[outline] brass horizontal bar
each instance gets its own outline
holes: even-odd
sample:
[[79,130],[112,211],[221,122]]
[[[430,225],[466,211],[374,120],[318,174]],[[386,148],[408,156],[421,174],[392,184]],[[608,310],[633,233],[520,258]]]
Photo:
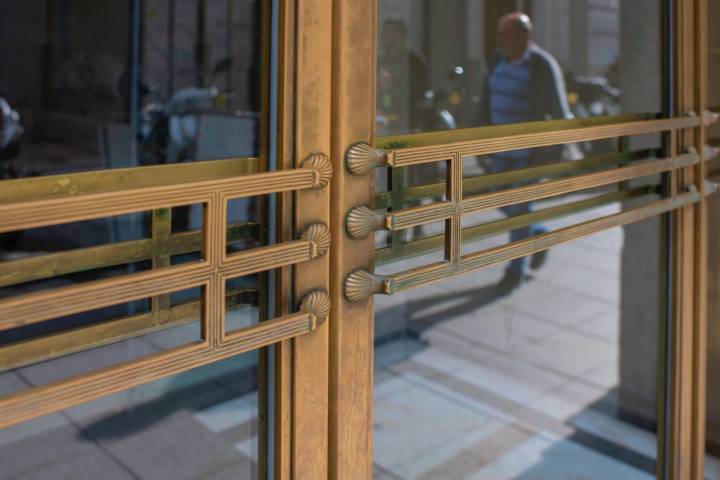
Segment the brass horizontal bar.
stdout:
[[[673,169],[698,164],[700,156],[696,154],[685,154],[674,158],[657,159],[635,162],[629,166],[610,169],[578,176],[569,177],[505,190],[467,197],[460,203],[460,211],[465,214],[543,199],[655,174],[666,172]],[[433,204],[394,211],[385,215],[387,229],[393,231],[444,220],[454,213],[456,207],[447,201]]]
[[[23,326],[63,316],[136,300],[193,287],[208,281],[213,272],[213,267],[206,262],[196,262],[102,280],[91,281],[66,287],[20,295],[0,301],[0,331]],[[229,255],[217,269],[223,277],[237,277],[303,262],[311,259],[319,254],[316,243],[308,238],[269,246],[257,248]]]
[[610,116],[602,116],[582,118],[550,120],[498,125],[489,125],[469,128],[376,137],[375,144],[377,148],[388,150],[425,147],[443,144],[456,144],[476,141],[484,138],[493,139],[513,137],[523,134],[539,136],[574,130],[586,130],[590,128],[626,125],[633,123],[652,122],[670,120],[694,119],[687,123],[675,123],[665,130],[671,129],[696,127],[700,125],[700,118],[697,116],[679,117],[667,119],[660,118],[656,113],[641,113]]
[[391,275],[380,277],[384,283],[384,293],[393,294],[436,282],[446,278],[482,269],[500,263],[523,257],[597,232],[647,219],[699,201],[701,195],[697,192],[689,192],[670,199],[661,200],[649,205],[633,209],[626,212],[610,215],[515,242],[463,256],[459,265],[454,265],[448,262],[439,262]]
[[[617,191],[578,201],[494,221],[462,229],[462,244],[505,233],[534,224],[588,211],[601,206],[634,198],[653,193],[654,188],[646,187],[628,191]],[[445,235],[441,234],[410,241],[394,248],[384,247],[375,250],[375,265],[381,265],[418,256],[444,248],[445,244]]]
[[226,259],[219,268],[219,272],[226,278],[233,278],[307,261],[314,258],[313,241],[302,239],[253,249],[228,255]]
[[556,163],[480,176],[466,179],[463,183],[463,195],[467,196],[491,188],[550,177],[557,177],[573,175],[586,171],[592,171],[610,166],[616,166],[620,163],[630,162],[645,158],[652,154],[652,150],[643,150],[638,152],[620,153],[615,153],[590,157],[575,161],[563,161]]
[[[153,312],[132,315],[100,323],[11,343],[0,347],[0,372],[47,360],[128,339],[183,325],[201,320],[201,301],[188,301],[164,310],[157,323],[153,324]],[[257,290],[234,290],[227,293],[226,300],[230,306],[257,302]]]
[[375,147],[387,150],[405,148],[411,148],[472,141],[485,137],[492,138],[512,136],[524,133],[541,134],[557,131],[640,121],[655,120],[659,118],[657,113],[641,113],[610,116],[598,116],[583,118],[548,120],[497,125],[489,125],[459,129],[392,135],[375,137]]
[[92,281],[45,291],[34,292],[0,300],[0,331],[24,326],[55,318],[147,298],[156,295],[178,291],[202,285],[210,280],[213,274],[212,266],[206,262],[197,262],[131,274],[113,278]]
[[[155,254],[152,239],[142,239],[59,252],[0,262],[0,287],[2,287],[74,273],[143,261],[151,258]],[[202,230],[195,230],[172,235],[165,248],[170,255],[178,255],[202,251]],[[227,236],[227,243],[257,238],[259,225],[251,222],[229,224]]]
[[457,210],[457,206],[451,202],[437,202],[437,203],[404,209],[389,213],[385,216],[386,228],[392,231],[397,231],[432,222],[444,220],[451,217]]
[[124,190],[100,192],[74,196],[62,200],[52,199],[12,203],[0,204],[0,233],[44,226],[92,219],[169,207],[209,202],[218,194],[231,198],[238,198],[303,189],[315,188],[320,174],[312,168],[298,168],[290,170],[255,174],[230,178]]
[[93,193],[173,185],[233,177],[253,174],[258,172],[260,162],[258,158],[250,157],[240,157],[219,160],[115,169],[6,180],[0,182],[0,204],[24,202],[51,199],[60,199]]
[[700,156],[696,154],[685,154],[677,157],[636,162],[627,166],[576,176],[494,192],[467,197],[462,203],[462,213],[469,213],[511,205],[524,203],[578,191],[665,172],[675,169],[698,164]]
[[[456,131],[443,132],[448,141],[407,148],[389,149],[387,157],[388,167],[402,167],[446,159],[450,151],[463,157],[487,155],[495,153],[534,148],[577,142],[597,140],[608,138],[647,134],[700,126],[702,119],[696,116],[624,122],[566,129],[493,136],[485,128],[473,129],[471,139],[462,140],[469,132]],[[453,132],[457,135],[456,139],[452,139]]]
[[[594,156],[575,161],[563,161],[532,167],[476,176],[463,179],[463,191],[464,195],[474,194],[489,188],[541,179],[545,177],[556,177],[575,174],[585,171],[590,171],[627,161],[631,161],[646,157],[652,154],[652,149],[626,153],[616,153]],[[401,192],[401,201],[409,203],[421,199],[441,196],[446,193],[447,187],[445,181],[432,184],[402,188],[397,187]],[[390,192],[379,192],[374,198],[373,209],[384,209],[390,207]]]
[[311,332],[316,327],[316,316],[310,313],[297,313],[262,322],[239,330],[232,335],[232,340],[214,348],[205,343],[194,344],[155,354],[136,360],[46,385],[32,388],[0,398],[0,428],[4,428],[39,416],[59,411],[105,396],[205,365]]

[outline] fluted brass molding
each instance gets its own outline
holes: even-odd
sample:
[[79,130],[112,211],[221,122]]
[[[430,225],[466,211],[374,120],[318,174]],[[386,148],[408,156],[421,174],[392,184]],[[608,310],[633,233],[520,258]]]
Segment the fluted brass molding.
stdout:
[[[623,190],[601,195],[570,203],[562,203],[556,206],[533,211],[529,213],[505,218],[477,225],[469,226],[462,229],[462,243],[464,244],[508,232],[540,222],[548,221],[591,210],[600,206],[646,196],[657,196],[656,187],[648,186],[627,191]],[[445,244],[445,232],[439,234],[425,237],[405,242],[394,248],[390,246],[385,246],[375,250],[375,265],[382,265],[401,260],[411,258],[442,249]]]
[[143,211],[202,203],[207,204],[218,194],[227,199],[239,198],[313,188],[327,184],[332,168],[319,157],[314,157],[305,168],[293,169],[226,178],[189,182],[174,186],[170,185],[147,187],[125,190],[107,191],[71,196],[60,201],[51,199],[12,203],[0,204],[0,233],[5,232],[92,219]]
[[648,115],[632,115],[616,117],[601,117],[586,119],[547,121],[524,124],[471,128],[383,137],[377,138],[377,145],[385,147],[392,159],[391,166],[404,166],[436,160],[441,160],[448,151],[454,151],[466,155],[484,155],[506,151],[547,146],[566,143],[597,140],[607,138],[654,133],[700,126],[702,119],[695,115],[688,114],[688,116],[660,119],[645,119]]
[[345,293],[347,299],[353,302],[363,300],[374,294],[386,294],[390,295],[436,282],[451,277],[475,271],[531,254],[608,229],[641,221],[700,201],[700,195],[694,185],[689,185],[685,188],[686,192],[674,198],[669,198],[657,201],[645,206],[619,213],[602,217],[582,223],[559,229],[548,233],[462,256],[457,265],[447,261],[438,262],[391,275],[381,276],[362,270],[356,271],[346,278]]
[[374,168],[392,165],[392,153],[382,149],[377,149],[364,142],[358,142],[349,147],[346,153],[345,162],[346,167],[351,174],[356,175],[366,175]]
[[314,258],[325,255],[329,248],[331,241],[331,236],[329,227],[323,223],[314,223],[305,227],[302,232],[301,238],[310,242],[311,252],[311,257]]
[[[19,200],[0,204],[0,231],[10,231],[105,217],[139,211],[149,211],[183,205],[204,204],[206,223],[195,239],[182,237],[182,248],[202,249],[203,258],[199,261],[107,278],[0,299],[0,332],[65,316],[147,298],[158,297],[191,288],[202,287],[204,298],[200,304],[202,321],[204,325],[203,341],[85,375],[79,375],[42,387],[31,388],[14,395],[0,397],[0,427],[58,410],[234,355],[311,332],[324,317],[321,298],[315,295],[310,303],[313,313],[298,312],[225,334],[225,304],[222,285],[228,279],[301,263],[327,252],[329,237],[326,225],[309,225],[303,232],[304,238],[233,253],[226,252],[229,231],[235,227],[226,225],[226,210],[229,199],[318,188],[328,185],[332,172],[329,159],[323,154],[312,154],[303,163],[302,168],[215,178],[199,175],[199,180],[173,184],[149,184],[134,181],[131,188],[78,192],[63,199],[41,198],[34,200],[21,196]],[[128,337],[142,331],[146,326],[131,324],[121,334]],[[82,328],[73,333],[82,337],[89,349],[91,343]],[[79,340],[68,347],[76,351],[83,350]],[[143,371],[142,377],[123,373]],[[168,245],[166,255],[175,250]]]
[[314,326],[315,327],[327,320],[331,309],[331,304],[329,295],[325,290],[319,289],[318,290],[314,290],[304,296],[301,302],[300,309],[302,311],[313,316],[316,322]]
[[372,232],[386,228],[385,219],[385,215],[377,213],[366,206],[356,206],[349,211],[346,216],[346,228],[347,232],[352,238],[359,239],[366,238]]
[[[398,210],[386,214],[383,222],[375,218],[370,218],[367,210],[357,210],[352,220],[352,228],[358,235],[363,234],[371,225],[374,229],[385,228],[391,231],[398,231],[416,226],[445,220],[455,215],[470,213],[554,197],[579,191],[665,172],[675,169],[694,165],[699,162],[699,156],[695,153],[688,153],[672,158],[655,159],[635,162],[625,167],[608,169],[583,175],[565,178],[508,189],[500,191],[468,196],[461,202],[437,202],[426,205]],[[350,214],[347,221],[349,233],[351,224]]]
[[332,177],[332,165],[330,159],[326,154],[319,152],[314,152],[304,159],[301,165],[304,168],[315,170],[315,180],[312,189],[321,189],[328,185]]
[[355,270],[346,277],[344,284],[344,293],[346,298],[351,302],[356,302],[364,300],[375,294],[385,293],[388,294],[390,293],[387,277],[373,274],[365,270]]

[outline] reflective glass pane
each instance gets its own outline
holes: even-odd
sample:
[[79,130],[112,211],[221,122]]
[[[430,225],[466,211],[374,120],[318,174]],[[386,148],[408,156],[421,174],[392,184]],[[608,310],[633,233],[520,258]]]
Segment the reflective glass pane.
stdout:
[[0,123],[0,170],[2,179],[110,168],[127,167],[257,155],[261,141],[259,137],[263,95],[261,78],[262,2],[241,0],[120,0],[108,2],[77,0],[50,2],[39,0],[8,0],[0,4],[0,96],[4,121]]
[[[105,479],[122,480],[259,478],[259,460],[264,450],[261,446],[260,406],[264,395],[259,388],[259,352],[253,352],[179,374],[47,416],[0,430],[0,479],[59,479],[90,480]],[[0,395],[26,388],[31,379],[19,373],[7,372],[0,374]]]
[[[667,283],[665,225],[663,218],[655,218],[625,227],[608,230],[550,249],[547,253],[494,266],[397,295],[375,297],[375,342],[374,479],[450,478],[496,479],[655,479],[658,423],[658,391],[662,376],[659,348],[665,317]],[[603,203],[588,210],[541,224],[551,231],[639,205],[637,200]],[[468,244],[475,252],[514,240],[512,231]],[[410,264],[406,259],[388,265],[394,271]]]
[[663,65],[661,0],[480,0],[469,2],[462,0],[433,0],[422,2],[407,0],[379,0],[378,5],[377,134],[384,135],[568,118],[579,118],[626,113],[656,113],[662,110],[661,92]]

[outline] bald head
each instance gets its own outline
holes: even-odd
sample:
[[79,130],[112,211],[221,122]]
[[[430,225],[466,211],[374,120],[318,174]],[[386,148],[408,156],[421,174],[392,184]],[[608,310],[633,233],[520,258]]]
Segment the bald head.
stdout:
[[528,46],[532,31],[532,22],[527,14],[520,12],[513,12],[502,17],[498,23],[497,34],[497,39],[498,47],[503,55],[509,60],[513,61],[521,58]]

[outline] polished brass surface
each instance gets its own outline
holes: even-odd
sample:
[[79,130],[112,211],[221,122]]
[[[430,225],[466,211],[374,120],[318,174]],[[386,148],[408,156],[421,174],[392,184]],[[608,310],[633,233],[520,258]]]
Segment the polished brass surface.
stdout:
[[325,290],[319,289],[306,294],[301,303],[301,310],[313,316],[316,321],[316,325],[325,322],[330,314],[331,306],[329,294]]
[[[594,209],[601,206],[649,195],[656,195],[654,187],[644,187],[633,190],[613,192],[585,199],[524,214],[502,219],[462,229],[462,244],[505,233],[537,223],[556,219]],[[395,248],[389,247],[383,247],[376,250],[376,266],[421,255],[443,248],[445,241],[445,234],[439,234],[405,242]]]
[[599,172],[510,189],[502,191],[468,197],[463,201],[462,208],[463,213],[476,212],[488,209],[553,197],[559,195],[647,176],[671,171],[683,167],[699,164],[700,157],[696,154],[686,154],[671,158],[635,162],[631,165]]
[[[159,320],[155,319],[153,312],[127,316],[104,322],[70,330],[12,343],[0,348],[0,371],[16,368],[41,361],[45,361],[65,355],[103,346],[115,342],[198,321],[202,313],[200,301],[186,301],[174,306],[167,306]],[[228,291],[226,295],[226,304],[229,309],[245,304],[257,305],[259,300],[258,291],[249,289]]]
[[348,171],[353,175],[359,176],[368,174],[374,168],[388,165],[389,162],[388,157],[389,153],[382,149],[377,149],[364,142],[359,142],[352,145],[347,151],[345,157],[345,165]]
[[[578,161],[563,161],[532,167],[476,176],[468,178],[463,178],[463,194],[468,195],[477,193],[490,188],[542,179],[546,177],[558,177],[584,173],[652,156],[654,152],[649,150],[643,150],[634,152],[620,153],[614,153],[589,157]],[[373,208],[380,209],[391,207],[398,209],[402,208],[403,204],[411,203],[424,198],[438,197],[444,195],[447,189],[446,181],[427,185],[421,185],[402,188],[402,185],[393,184],[391,192],[377,192],[373,204]],[[396,195],[398,201],[393,203],[390,198],[392,194]]]
[[[690,153],[673,158],[639,161],[627,166],[561,179],[472,196],[467,196],[460,203],[448,202],[441,202],[394,211],[386,214],[384,225],[376,221],[370,224],[374,226],[382,226],[388,230],[395,231],[448,219],[457,214],[456,209],[462,214],[475,212],[543,199],[659,173],[697,164],[699,160],[698,154]],[[353,225],[361,225],[360,220]]]
[[[0,287],[51,278],[56,276],[148,260],[154,257],[158,248],[164,250],[171,256],[202,251],[203,235],[201,229],[169,235],[166,245],[159,246],[151,239],[134,240],[41,255],[0,262]],[[243,241],[257,240],[259,235],[259,224],[251,222],[244,222],[229,225],[227,232],[227,244]]]
[[330,230],[328,226],[322,223],[313,223],[306,227],[302,231],[301,238],[310,242],[311,248],[311,254],[312,258],[325,255],[329,249],[331,241]]
[[61,199],[87,194],[149,187],[170,186],[185,183],[210,180],[259,173],[260,159],[252,157],[239,157],[226,159],[177,165],[159,165],[75,173],[49,176],[31,177],[12,180],[3,180],[0,192],[0,204],[14,203],[48,199]]
[[515,135],[493,137],[477,132],[477,139],[459,140],[462,136],[458,135],[458,140],[445,143],[407,148],[393,148],[388,156],[388,166],[395,167],[407,166],[442,160],[450,160],[450,152],[461,156],[475,156],[577,142],[596,140],[621,136],[628,136],[662,132],[670,130],[697,127],[702,121],[697,117],[690,116],[674,118],[617,123],[564,130],[549,131],[541,135],[533,133],[522,133]]
[[391,275],[375,275],[366,271],[353,272],[347,279],[345,285],[346,297],[352,301],[360,301],[373,294],[383,293],[390,295],[440,281],[445,279],[505,262],[547,249],[560,244],[607,229],[633,223],[690,205],[700,200],[700,193],[691,191],[673,198],[661,200],[648,205],[624,212],[603,217],[490,249],[462,256],[457,264],[447,261],[439,262]]
[[[619,127],[617,134],[609,136],[622,136],[635,135],[634,129],[643,124],[642,130],[662,131],[666,130],[697,127],[701,123],[699,118],[690,116],[673,119],[658,119],[657,114],[631,114],[627,115],[608,116],[542,121],[461,129],[379,137],[375,139],[376,149],[393,150],[427,147],[474,142],[490,141],[494,142],[500,139],[515,138],[519,136],[540,138],[559,133],[576,132],[577,139],[568,141],[585,141],[590,139],[585,137],[596,128],[601,128],[607,133],[608,129]],[[633,129],[623,130],[622,126],[633,126]]]
[[305,334],[312,332],[317,323],[314,315],[303,312],[277,318],[235,331],[228,338],[222,345],[211,347],[207,343],[193,344],[166,352],[151,355],[140,359],[65,380],[34,388],[0,398],[0,427],[6,427],[45,414],[62,410],[99,397],[112,394],[180,372],[188,370]]
[[332,164],[329,158],[326,154],[318,152],[312,152],[301,164],[301,168],[310,169],[315,172],[315,181],[312,189],[321,189],[328,185],[332,177]]
[[353,302],[358,302],[366,299],[374,294],[385,293],[389,293],[388,279],[382,276],[373,274],[365,270],[360,269],[350,273],[346,278],[344,284],[344,294],[348,301]]
[[[94,373],[75,377],[0,398],[0,427],[57,410],[166,376],[312,331],[317,326],[318,318],[314,313],[291,314],[225,335],[225,279],[310,261],[328,250],[329,235],[323,225],[309,225],[304,238],[227,255],[227,204],[230,199],[279,192],[317,189],[327,184],[330,174],[326,156],[312,156],[302,168],[268,173],[195,181],[173,185],[147,186],[126,190],[102,191],[75,195],[61,201],[47,199],[19,201],[0,205],[4,231],[109,216],[124,212],[156,210],[150,254],[160,268],[113,278],[98,280],[50,290],[24,294],[0,300],[0,330],[21,327],[64,316],[150,297],[160,304],[151,313],[151,326],[166,323],[171,316],[164,307],[164,295],[194,287],[203,287],[205,298],[200,304],[204,338],[202,342],[153,355]],[[171,238],[169,230],[169,206],[205,203],[205,224],[202,232],[203,260],[174,266],[162,266],[169,250],[162,240]],[[147,325],[126,321],[143,331]],[[76,344],[69,347],[76,350],[82,347]],[[117,335],[104,333],[106,339]],[[142,376],[133,375],[138,371],[144,371]],[[80,330],[75,335],[83,338]]]
[[317,168],[304,168],[209,180],[189,182],[178,185],[168,185],[138,188],[129,190],[106,191],[77,195],[65,199],[61,202],[51,199],[5,203],[0,206],[0,232],[6,232],[58,224],[59,220],[65,223],[149,210],[202,203],[208,203],[218,192],[230,198],[239,198],[309,188],[317,188],[327,177],[327,168],[320,163]]
[[385,226],[385,216],[376,212],[365,206],[353,207],[347,214],[345,224],[348,234],[353,238],[357,239],[366,238],[372,232],[376,230],[382,230]]

